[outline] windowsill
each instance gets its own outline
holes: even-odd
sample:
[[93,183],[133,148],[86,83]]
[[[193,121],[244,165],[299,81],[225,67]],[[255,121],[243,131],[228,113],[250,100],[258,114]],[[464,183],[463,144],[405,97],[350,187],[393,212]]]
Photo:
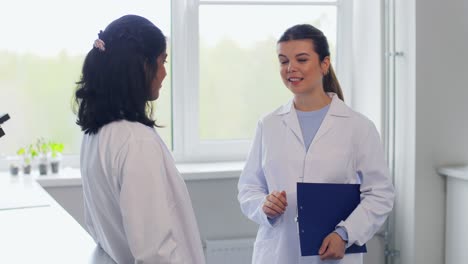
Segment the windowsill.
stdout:
[[[185,181],[213,180],[226,179],[233,179],[238,178],[244,166],[244,162],[218,162],[214,163],[191,163],[175,164]],[[51,174],[44,176],[33,176],[42,187],[65,187],[82,186],[81,177],[79,169],[75,168],[68,167],[62,168],[60,174]]]
[[445,176],[448,178],[455,178],[461,180],[467,180],[468,182],[468,165],[460,165],[456,166],[449,166],[438,168],[437,171],[440,175]]

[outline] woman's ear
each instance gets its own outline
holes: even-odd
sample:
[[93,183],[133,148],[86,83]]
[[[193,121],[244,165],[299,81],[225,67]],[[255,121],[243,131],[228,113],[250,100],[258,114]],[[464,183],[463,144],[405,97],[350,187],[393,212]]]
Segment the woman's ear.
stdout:
[[321,61],[321,67],[322,75],[324,75],[324,76],[328,74],[330,66],[330,58],[331,57],[327,56]]

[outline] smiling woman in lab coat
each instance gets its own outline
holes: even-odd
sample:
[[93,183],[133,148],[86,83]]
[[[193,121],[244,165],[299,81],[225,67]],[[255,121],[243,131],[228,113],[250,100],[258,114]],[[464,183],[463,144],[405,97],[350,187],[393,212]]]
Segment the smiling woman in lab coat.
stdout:
[[[266,116],[259,121],[251,150],[238,184],[238,198],[243,214],[260,225],[255,243],[252,264],[319,263],[363,264],[363,253],[344,254],[346,248],[354,244],[361,245],[365,243],[375,234],[385,221],[393,206],[394,190],[390,180],[379,135],[373,123],[362,115],[354,111],[344,104],[342,92],[330,63],[330,55],[327,40],[321,31],[310,25],[297,25],[288,29],[281,37],[277,45],[281,76],[285,86],[294,94],[293,99]],[[319,251],[319,256],[301,257],[296,219],[297,210],[296,182],[331,183],[360,183],[361,202],[348,218],[336,224],[336,229],[325,238]]]
[[84,134],[81,151],[81,170],[84,196],[85,218],[87,229],[96,242],[116,263],[191,263],[198,264],[205,263],[198,229],[189,195],[184,182],[177,170],[171,154],[154,128],[156,122],[151,119],[151,110],[149,102],[157,99],[166,72],[164,64],[167,56],[165,37],[156,26],[145,18],[133,15],[126,15],[112,22],[105,30],[100,32],[93,48],[86,57],[76,95],[76,99],[79,107],[77,124],[81,126]]

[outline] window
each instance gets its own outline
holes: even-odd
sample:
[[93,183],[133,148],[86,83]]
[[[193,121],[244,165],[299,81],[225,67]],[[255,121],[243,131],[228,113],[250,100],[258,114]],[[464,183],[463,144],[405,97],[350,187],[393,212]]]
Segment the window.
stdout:
[[[276,42],[284,30],[293,25],[301,23],[310,23],[322,29],[329,39],[333,59],[335,58],[338,35],[338,1],[226,1],[194,1],[186,0],[177,3],[178,14],[173,13],[173,17],[180,17],[173,20],[174,74],[173,78],[175,114],[183,112],[183,118],[174,118],[174,152],[178,160],[196,161],[215,160],[242,160],[246,155],[258,120],[265,114],[272,111],[287,101],[292,96],[283,85],[279,75],[279,65],[276,53]],[[188,32],[184,35],[177,35],[174,31]]]
[[[34,142],[40,137],[65,143],[64,153],[69,154],[79,154],[82,133],[75,123],[76,118],[71,109],[71,100],[79,78],[84,57],[91,48],[99,30],[103,30],[111,21],[120,16],[131,13],[142,15],[155,22],[170,39],[170,1],[139,0],[137,4],[131,1],[92,0],[72,1],[46,0],[40,1],[20,0],[11,2],[0,10],[0,23],[2,27],[2,40],[0,44],[0,112],[8,112],[12,118],[5,125],[6,136],[0,139],[0,154],[12,155],[21,147]],[[168,128],[161,131],[166,142],[171,143],[171,112],[170,97],[171,93],[170,70],[168,70],[168,77],[164,83],[160,100],[156,104],[157,121]]]
[[72,96],[79,78],[84,57],[91,48],[98,32],[114,19],[122,15],[133,13],[144,16],[154,22],[168,37],[169,58],[168,75],[164,81],[161,96],[154,105],[157,123],[164,126],[159,132],[179,162],[230,160],[242,160],[246,156],[258,119],[263,115],[272,111],[291,98],[289,91],[282,85],[276,53],[276,40],[286,28],[299,23],[310,23],[322,29],[328,38],[331,48],[333,63],[339,74],[343,61],[339,47],[345,40],[345,34],[340,33],[340,25],[346,24],[343,13],[346,1],[317,1],[309,0],[287,1],[274,0],[236,1],[221,0],[217,1],[191,0],[165,1],[143,0],[137,2],[103,0],[98,2],[89,0],[66,2],[55,0],[32,1],[18,0],[0,10],[0,24],[15,26],[3,27],[3,37],[0,46],[0,112],[8,112],[12,118],[4,126],[7,135],[0,140],[0,154],[13,155],[18,148],[33,142],[40,137],[66,143],[65,154],[78,154],[82,135],[75,122],[76,118],[71,111]]

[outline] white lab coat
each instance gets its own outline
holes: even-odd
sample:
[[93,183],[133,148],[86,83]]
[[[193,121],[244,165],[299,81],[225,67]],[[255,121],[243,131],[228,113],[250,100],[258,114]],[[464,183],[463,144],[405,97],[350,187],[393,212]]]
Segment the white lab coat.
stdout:
[[[252,263],[259,264],[334,263],[338,264],[362,264],[363,254],[346,254],[342,260],[333,260],[321,261],[318,256],[301,257],[297,224],[294,220],[297,210],[296,182],[333,183],[361,183],[361,203],[346,220],[338,224],[347,230],[349,240],[348,247],[354,243],[361,245],[367,242],[379,229],[392,209],[394,198],[394,190],[390,180],[383,150],[377,130],[371,121],[348,107],[333,93],[328,94],[333,98],[330,107],[307,152],[305,149],[301,130],[292,100],[260,120],[257,127],[255,138],[244,169],[240,177],[238,185],[239,192],[238,197],[242,211],[248,218],[260,225],[255,243]],[[261,209],[267,195],[272,190],[286,190],[288,206],[284,214],[270,221]]]
[[84,195],[85,219],[88,231],[98,244],[118,263],[172,263],[200,264],[205,262],[199,233],[190,198],[184,182],[177,170],[170,152],[154,129],[136,122],[120,121],[103,126],[96,135],[84,135],[81,152],[81,169]]

